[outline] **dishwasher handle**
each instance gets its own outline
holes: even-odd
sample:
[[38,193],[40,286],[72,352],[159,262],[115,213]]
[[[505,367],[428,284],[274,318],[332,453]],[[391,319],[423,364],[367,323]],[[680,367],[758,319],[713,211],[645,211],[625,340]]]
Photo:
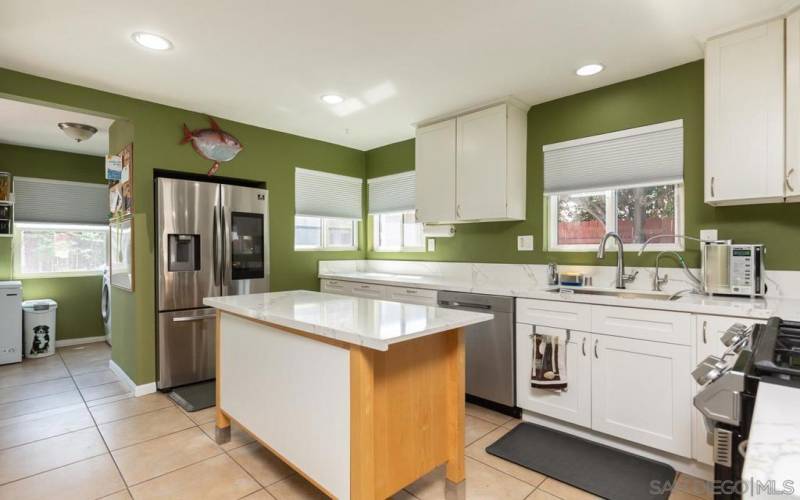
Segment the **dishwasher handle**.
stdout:
[[491,310],[493,306],[486,304],[465,303],[456,301],[440,301],[439,304],[440,306],[451,307],[459,307],[463,308],[476,309]]

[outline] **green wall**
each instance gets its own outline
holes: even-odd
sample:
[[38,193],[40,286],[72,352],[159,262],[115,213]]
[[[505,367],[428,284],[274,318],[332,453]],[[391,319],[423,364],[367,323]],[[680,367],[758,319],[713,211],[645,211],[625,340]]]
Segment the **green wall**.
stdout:
[[[764,243],[768,250],[766,263],[769,269],[800,270],[800,259],[796,254],[800,238],[800,204],[777,204],[714,208],[703,203],[703,175],[704,105],[703,64],[701,60],[657,73],[534,106],[528,111],[527,188],[527,216],[524,222],[458,224],[455,238],[437,238],[435,253],[390,253],[367,251],[367,258],[478,262],[529,263],[598,264],[593,252],[544,252],[543,181],[542,145],[677,119],[684,119],[685,232],[698,237],[700,228],[718,228],[720,238],[730,238],[740,242]],[[367,151],[366,166],[368,178],[414,169],[414,139]],[[536,248],[534,252],[516,252],[516,235],[534,234]],[[654,254],[626,253],[626,263],[632,265],[653,265]],[[688,242],[685,254],[690,265],[699,266],[699,251],[696,243]],[[615,255],[612,251],[603,263],[607,265],[614,263]]]
[[[113,360],[139,385],[155,381],[155,313],[153,233],[153,169],[166,169],[205,174],[211,163],[198,156],[190,145],[179,145],[183,122],[193,129],[208,127],[208,118],[201,114],[55,81],[0,68],[0,94],[88,112],[125,120],[124,126],[114,126],[110,132],[111,149],[115,152],[132,137],[134,144],[135,293],[113,290],[112,299]],[[276,291],[295,288],[318,289],[317,262],[321,259],[359,259],[364,257],[363,250],[344,252],[295,252],[293,248],[294,167],[303,167],[359,177],[365,177],[365,153],[354,149],[225,120],[218,120],[221,126],[240,140],[245,147],[235,160],[222,165],[219,175],[267,182],[269,191],[271,288]]]
[[[23,280],[23,296],[25,300],[31,299],[50,298],[56,301],[59,306],[57,314],[57,339],[61,340],[104,335],[103,325],[100,313],[101,276],[89,276],[85,277],[41,278]],[[0,171],[10,172],[14,175],[20,176],[106,184],[103,173],[104,163],[103,158],[91,156],[5,144],[0,144]],[[12,280],[12,238],[0,238],[0,280]]]

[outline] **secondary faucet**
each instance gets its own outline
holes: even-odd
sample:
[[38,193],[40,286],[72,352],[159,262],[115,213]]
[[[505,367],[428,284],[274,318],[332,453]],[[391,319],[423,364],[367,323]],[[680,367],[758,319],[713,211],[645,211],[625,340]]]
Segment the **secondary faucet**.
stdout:
[[610,231],[605,234],[601,241],[597,254],[597,259],[603,259],[605,255],[605,246],[608,239],[611,238],[615,239],[617,243],[617,258],[616,281],[616,289],[626,289],[625,283],[633,281],[639,272],[637,270],[632,274],[625,274],[623,242],[621,238],[616,232]]

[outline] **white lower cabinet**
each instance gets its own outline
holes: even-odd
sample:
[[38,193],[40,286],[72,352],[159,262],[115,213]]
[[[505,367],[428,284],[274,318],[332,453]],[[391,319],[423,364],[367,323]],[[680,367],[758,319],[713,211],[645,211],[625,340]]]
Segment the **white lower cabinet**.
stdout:
[[326,279],[321,280],[320,288],[321,292],[325,293],[329,293],[345,295],[351,295],[352,283],[347,281],[334,280]]
[[365,283],[353,283],[349,293],[350,295],[375,299],[381,299],[386,297],[386,287],[381,285]]
[[692,393],[690,373],[692,369],[691,347],[604,335],[592,334],[591,382],[592,388],[592,429],[675,454],[687,457],[691,455],[691,421]]
[[569,339],[566,345],[566,369],[568,388],[565,392],[532,388],[530,383],[533,361],[533,343],[532,338],[534,327],[528,324],[517,324],[516,337],[517,403],[519,407],[578,425],[589,427],[591,423],[591,359],[589,354],[591,333],[537,326],[541,333],[550,334],[559,333],[565,335],[569,332]]
[[415,304],[434,306],[437,304],[437,291],[435,290],[381,285],[376,284],[327,279],[320,279],[320,289],[322,292],[379,299],[383,299],[391,301]]
[[[730,327],[736,323],[741,323],[748,327],[758,322],[748,318],[717,316],[697,315],[696,349],[694,366],[710,355],[721,356],[727,348],[721,342],[722,334]],[[707,433],[703,416],[694,406],[692,410],[693,418],[693,430],[692,457],[696,460],[710,465],[713,464],[713,450],[707,439]],[[693,381],[695,395],[701,388]]]

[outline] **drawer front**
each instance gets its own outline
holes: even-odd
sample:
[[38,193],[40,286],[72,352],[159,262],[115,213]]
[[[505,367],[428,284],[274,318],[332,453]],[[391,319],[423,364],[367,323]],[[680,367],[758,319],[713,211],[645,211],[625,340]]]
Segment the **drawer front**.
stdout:
[[693,334],[690,314],[656,310],[600,306],[593,306],[591,314],[591,332],[629,338],[683,345],[691,345],[691,339]]
[[356,296],[378,299],[386,298],[386,287],[381,285],[362,283],[357,283],[353,282],[351,287],[350,294]]
[[351,295],[353,283],[351,282],[337,280],[323,279],[321,281],[321,285],[320,290],[324,293],[330,293],[346,295]]
[[417,304],[435,306],[437,303],[437,291],[432,290],[390,286],[386,286],[386,299],[394,301]]
[[517,322],[522,323],[574,330],[590,331],[591,323],[591,306],[586,304],[580,304],[568,302],[528,299],[517,299],[516,303],[517,309]]

